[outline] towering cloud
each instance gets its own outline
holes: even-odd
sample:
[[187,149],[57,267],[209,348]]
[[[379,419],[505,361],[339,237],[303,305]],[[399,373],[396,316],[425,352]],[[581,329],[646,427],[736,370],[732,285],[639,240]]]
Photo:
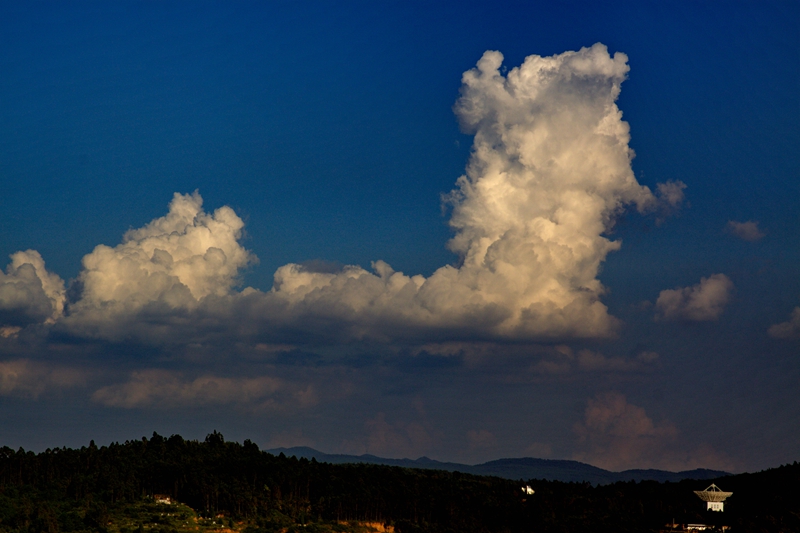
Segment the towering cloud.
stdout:
[[728,277],[721,273],[712,275],[707,278],[701,278],[700,283],[693,286],[661,291],[656,302],[657,317],[664,320],[708,321],[717,319],[722,313],[730,298],[730,294],[733,289],[733,283]]
[[[629,69],[625,54],[610,56],[605,46],[600,44],[550,57],[531,56],[505,76],[501,72],[502,54],[487,51],[474,68],[465,73],[455,111],[464,130],[476,136],[466,173],[447,197],[454,235],[448,247],[460,257],[457,266],[445,265],[428,278],[398,273],[382,260],[373,263],[371,272],[353,265],[336,272],[322,272],[293,263],[277,269],[272,290],[266,293],[251,289],[234,292],[238,271],[256,259],[239,244],[243,222],[228,206],[205,214],[199,194],[174,196],[167,215],[128,233],[117,247],[99,245],[84,260],[63,325],[74,334],[113,338],[136,336],[151,341],[169,334],[173,327],[190,328],[202,319],[263,338],[315,335],[388,340],[398,337],[424,339],[494,338],[537,339],[568,337],[600,337],[612,335],[618,322],[600,301],[605,289],[597,278],[600,264],[622,244],[606,237],[617,215],[630,204],[642,211],[661,205],[674,207],[682,201],[684,185],[678,181],[659,185],[660,200],[636,181],[630,165],[629,128],[615,102]],[[32,317],[58,316],[56,282],[47,277],[42,265],[9,274],[27,280],[23,285],[32,296],[9,296],[7,306],[26,304]]]
[[[459,267],[444,266],[429,278],[404,276],[381,261],[374,264],[374,274],[353,266],[338,274],[305,272],[299,265],[286,265],[275,274],[275,295],[303,313],[354,320],[369,328],[384,320],[420,328],[466,327],[486,335],[523,338],[611,335],[617,322],[599,300],[605,289],[597,279],[598,268],[608,253],[621,246],[603,236],[625,205],[634,203],[641,211],[656,203],[650,190],[638,184],[630,167],[629,129],[615,103],[628,70],[625,54],[609,55],[604,45],[599,45],[551,57],[531,56],[505,76],[500,72],[503,56],[498,52],[486,52],[475,69],[466,72],[455,111],[465,131],[475,134],[473,152],[466,172],[448,198],[452,208],[451,225],[456,233],[449,246],[461,259]],[[669,202],[679,202],[674,186],[666,188]]]

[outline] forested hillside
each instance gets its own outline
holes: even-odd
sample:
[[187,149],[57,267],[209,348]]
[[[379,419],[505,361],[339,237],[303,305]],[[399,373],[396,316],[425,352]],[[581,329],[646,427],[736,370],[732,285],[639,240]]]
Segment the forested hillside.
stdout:
[[[97,448],[93,443],[80,449],[50,449],[39,454],[6,448],[0,449],[0,531],[18,533],[96,532],[101,533],[178,533],[182,530],[263,533],[274,531],[364,531],[364,523],[385,524],[398,532],[500,532],[657,531],[670,521],[724,523],[741,532],[800,532],[800,464],[796,463],[759,473],[730,476],[715,481],[734,494],[726,504],[726,513],[707,513],[692,491],[704,489],[711,481],[617,483],[603,486],[535,480],[518,481],[433,470],[420,470],[370,464],[330,464],[263,453],[253,442],[227,442],[215,431],[202,442],[158,435]],[[152,497],[161,493],[182,504],[154,510]],[[519,487],[529,484],[536,492],[527,496]]]

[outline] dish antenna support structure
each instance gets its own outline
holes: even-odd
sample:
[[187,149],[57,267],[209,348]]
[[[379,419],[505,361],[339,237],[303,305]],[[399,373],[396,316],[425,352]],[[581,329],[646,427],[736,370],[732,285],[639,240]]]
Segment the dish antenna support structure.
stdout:
[[713,483],[703,491],[693,491],[699,498],[707,503],[707,510],[717,511],[721,512],[724,511],[724,501],[734,493],[723,491]]

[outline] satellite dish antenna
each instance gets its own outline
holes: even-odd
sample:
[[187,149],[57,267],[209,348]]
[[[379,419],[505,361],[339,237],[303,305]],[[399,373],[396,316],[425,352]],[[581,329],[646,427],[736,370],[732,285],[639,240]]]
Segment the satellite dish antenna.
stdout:
[[734,493],[723,491],[713,483],[703,491],[693,491],[699,498],[707,503],[707,510],[720,511],[721,513],[724,509],[724,501]]

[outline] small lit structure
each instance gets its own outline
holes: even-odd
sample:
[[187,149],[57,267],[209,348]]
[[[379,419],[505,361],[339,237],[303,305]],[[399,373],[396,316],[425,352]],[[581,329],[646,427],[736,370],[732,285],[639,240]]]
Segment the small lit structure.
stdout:
[[534,490],[530,485],[526,485],[525,487],[521,487],[522,492],[526,494],[526,495],[530,495],[534,494],[535,491]]
[[723,491],[713,483],[703,491],[693,491],[699,498],[707,503],[707,510],[717,511],[721,512],[724,511],[724,500],[732,495],[734,493]]
[[168,504],[172,504],[172,500],[170,496],[165,494],[154,494],[153,499],[154,499],[156,503]]

